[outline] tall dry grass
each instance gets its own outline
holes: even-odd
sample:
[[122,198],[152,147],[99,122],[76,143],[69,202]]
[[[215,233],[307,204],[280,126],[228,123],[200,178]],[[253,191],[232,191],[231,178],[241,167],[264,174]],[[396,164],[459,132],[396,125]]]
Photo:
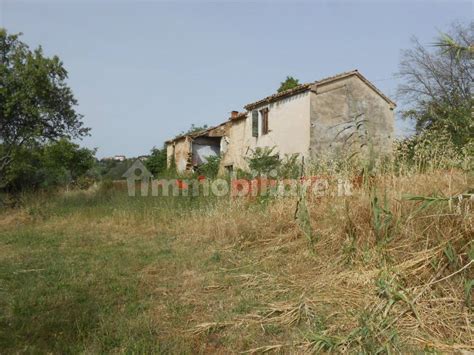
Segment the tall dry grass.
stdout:
[[[132,267],[142,294],[146,295],[147,317],[160,332],[149,332],[161,342],[173,342],[172,351],[226,352],[230,351],[257,352],[327,351],[375,353],[426,351],[456,352],[474,351],[473,318],[473,293],[474,263],[472,182],[470,173],[456,168],[442,169],[438,165],[387,169],[382,166],[366,168],[360,186],[352,188],[352,195],[338,197],[333,184],[324,195],[262,199],[232,198],[212,199],[187,197],[165,198],[129,198],[123,189],[25,199],[23,208],[3,212],[0,216],[0,232],[12,238],[19,229],[23,234],[57,235],[60,250],[95,250],[98,243],[117,268],[125,249],[131,252],[141,244],[154,255]],[[320,163],[312,172],[332,177],[332,183],[339,178],[351,178],[361,172],[356,166],[324,166]],[[2,260],[15,260],[25,252],[5,243],[0,250]],[[80,349],[94,351],[111,350],[97,340],[92,347],[87,339]],[[304,208],[294,218],[299,199]],[[122,250],[114,260],[114,247]],[[121,352],[119,344],[113,351]]]
[[[472,284],[474,276],[474,258],[472,200],[467,193],[470,186],[469,175],[457,170],[448,170],[398,176],[394,174],[380,175],[370,184],[354,190],[352,196],[328,196],[306,201],[313,238],[311,244],[304,236],[305,232],[294,216],[297,199],[282,199],[273,201],[263,212],[245,200],[225,202],[204,214],[197,210],[172,228],[188,243],[205,240],[219,245],[222,250],[240,250],[252,254],[252,261],[269,274],[242,274],[242,287],[252,287],[257,292],[263,292],[270,301],[282,293],[301,296],[281,302],[270,302],[258,312],[240,316],[226,324],[219,332],[240,331],[255,323],[263,325],[270,323],[290,327],[306,318],[311,325],[311,314],[324,314],[326,324],[323,329],[311,331],[297,342],[262,345],[258,351],[298,346],[306,350],[326,350],[374,352],[378,350],[408,351],[432,348],[441,351],[474,350],[472,322]],[[207,323],[196,326],[209,330],[217,325],[210,318]]]

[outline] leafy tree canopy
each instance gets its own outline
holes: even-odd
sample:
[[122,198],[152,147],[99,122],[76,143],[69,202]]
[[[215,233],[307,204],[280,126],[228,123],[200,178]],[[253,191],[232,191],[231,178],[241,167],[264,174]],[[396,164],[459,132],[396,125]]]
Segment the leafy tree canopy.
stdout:
[[406,104],[406,108],[402,113],[404,117],[415,121],[417,133],[420,133],[427,129],[443,130],[451,134],[453,142],[459,147],[466,145],[473,133],[473,122],[471,116],[472,99],[470,87],[473,81],[472,70],[472,47],[474,40],[474,26],[472,23],[467,25],[457,24],[453,25],[449,33],[442,35],[435,45],[425,46],[413,37],[413,48],[404,51],[400,65],[399,76],[403,81],[398,90],[399,97]]
[[147,169],[156,177],[163,173],[167,170],[167,157],[166,146],[161,149],[153,147],[150,155],[145,162]]
[[23,145],[14,150],[13,155],[13,159],[7,171],[6,181],[8,181],[5,188],[10,191],[18,191],[26,189],[30,189],[45,188],[68,185],[77,183],[83,178],[89,175],[89,171],[95,166],[95,151],[86,148],[82,148],[66,139],[61,140],[43,145],[36,143],[28,145]]
[[6,30],[0,28],[0,142],[2,146],[0,158],[0,183],[13,159],[15,150],[25,145],[31,145],[35,143],[42,143],[64,137],[71,138],[79,138],[88,134],[89,129],[83,126],[82,116],[75,111],[74,107],[78,104],[70,88],[66,85],[67,72],[59,58],[55,56],[49,58],[44,56],[41,46],[33,51],[24,43],[19,40],[19,34],[8,34]]
[[281,82],[279,89],[276,91],[279,93],[284,91],[289,90],[299,85],[299,80],[294,78],[291,76],[287,76],[285,81]]

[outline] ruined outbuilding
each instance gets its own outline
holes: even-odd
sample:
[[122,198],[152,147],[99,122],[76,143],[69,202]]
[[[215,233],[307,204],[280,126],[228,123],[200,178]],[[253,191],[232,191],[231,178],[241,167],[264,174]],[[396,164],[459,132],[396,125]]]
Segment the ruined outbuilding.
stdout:
[[245,106],[245,112],[232,111],[232,115],[226,122],[203,131],[177,137],[167,142],[168,165],[175,164],[178,171],[192,170],[207,161],[208,156],[221,155],[221,170],[247,169],[246,157],[257,147],[274,147],[281,157],[294,154],[308,158],[328,157],[366,150],[369,145],[375,154],[384,155],[390,153],[394,134],[394,109],[397,105],[379,90],[360,73],[354,70],[310,83],[302,84],[292,89],[269,96]]
[[167,160],[168,166],[175,164],[178,171],[182,172],[192,170],[202,164],[207,162],[207,158],[211,156],[220,156],[226,152],[227,144],[227,137],[229,126],[229,122],[225,122],[217,126],[200,131],[178,136],[173,139],[166,142],[167,152]]

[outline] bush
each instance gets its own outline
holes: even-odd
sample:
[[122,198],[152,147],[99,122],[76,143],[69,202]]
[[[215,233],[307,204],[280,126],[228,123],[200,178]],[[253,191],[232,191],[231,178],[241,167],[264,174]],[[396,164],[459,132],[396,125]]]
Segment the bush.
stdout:
[[166,146],[161,149],[155,147],[151,150],[151,154],[145,162],[145,165],[150,172],[156,177],[163,174],[167,169],[167,157]]
[[252,151],[252,154],[248,157],[246,159],[248,163],[250,170],[254,172],[259,176],[264,175],[268,175],[271,173],[276,173],[281,165],[281,161],[278,154],[274,152],[275,147],[270,148],[268,147],[261,148],[259,147]]
[[37,144],[33,144],[29,146],[23,146],[16,149],[13,154],[13,161],[7,169],[4,190],[11,191],[35,190],[41,188],[51,188],[73,184],[80,178],[86,176],[88,172],[95,164],[95,151],[80,147],[76,144],[62,138],[61,140],[43,145]]
[[299,160],[299,154],[296,153],[291,155],[286,155],[284,159],[280,162],[280,166],[279,168],[278,175],[283,178],[299,178],[301,174],[301,171],[302,165]]
[[430,170],[438,169],[459,168],[468,170],[470,162],[469,153],[472,149],[472,143],[460,148],[453,143],[450,133],[445,130],[428,129],[421,133],[399,141],[395,141],[394,152],[394,163],[397,170],[407,169],[422,172]]
[[214,178],[218,175],[221,158],[220,156],[210,156],[208,157],[207,158],[207,162],[201,165],[196,169],[196,173],[199,175],[203,175],[209,178]]
[[81,176],[75,181],[74,186],[79,189],[82,190],[86,190],[90,188],[95,182],[95,180],[93,178],[85,176]]

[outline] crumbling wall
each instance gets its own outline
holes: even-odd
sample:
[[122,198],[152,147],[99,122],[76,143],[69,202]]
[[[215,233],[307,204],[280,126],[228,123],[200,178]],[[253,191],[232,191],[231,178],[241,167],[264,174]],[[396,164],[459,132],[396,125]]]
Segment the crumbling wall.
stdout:
[[320,86],[313,86],[311,92],[311,111],[310,156],[315,157],[329,157],[337,155],[347,155],[357,152],[365,155],[372,146],[374,153],[382,155],[390,153],[392,145],[394,130],[394,117],[393,106],[380,96],[357,76],[352,76],[341,80],[336,81]]
[[230,126],[227,132],[227,136],[223,138],[227,143],[227,148],[222,157],[220,165],[220,174],[224,173],[228,169],[241,169],[245,170],[247,166],[245,159],[246,152],[248,148],[248,144],[246,144],[246,132],[252,128],[248,126],[247,119],[243,118],[238,120],[232,121]]
[[168,167],[170,167],[173,155],[175,162],[177,172],[182,172],[186,171],[189,167],[191,163],[191,137],[185,136],[175,141],[168,143],[167,150],[167,159]]
[[166,143],[167,153],[167,166],[168,170],[170,168],[174,158],[174,142],[168,142]]

